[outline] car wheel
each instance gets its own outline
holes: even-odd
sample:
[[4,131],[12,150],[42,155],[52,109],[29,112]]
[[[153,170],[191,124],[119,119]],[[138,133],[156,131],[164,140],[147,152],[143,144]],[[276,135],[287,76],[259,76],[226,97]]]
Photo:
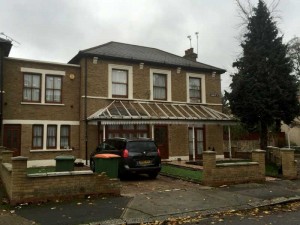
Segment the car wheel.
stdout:
[[158,172],[152,172],[148,174],[149,178],[154,179],[156,179],[157,175],[158,177]]
[[94,160],[90,159],[90,168],[94,173],[95,171],[95,164]]

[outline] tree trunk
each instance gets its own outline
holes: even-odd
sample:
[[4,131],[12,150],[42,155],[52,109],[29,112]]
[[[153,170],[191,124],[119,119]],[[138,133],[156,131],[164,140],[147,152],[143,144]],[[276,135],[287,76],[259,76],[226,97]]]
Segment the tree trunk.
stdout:
[[266,123],[263,121],[261,121],[260,126],[261,124],[260,135],[260,146],[261,150],[267,150],[268,136],[268,128],[267,123]]

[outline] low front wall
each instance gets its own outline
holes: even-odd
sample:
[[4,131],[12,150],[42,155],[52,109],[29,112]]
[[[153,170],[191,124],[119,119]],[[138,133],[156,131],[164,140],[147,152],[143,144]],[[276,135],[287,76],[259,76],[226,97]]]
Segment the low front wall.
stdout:
[[13,205],[26,202],[35,202],[62,199],[70,199],[75,197],[82,198],[87,196],[116,195],[120,195],[120,183],[119,179],[111,179],[107,177],[105,173],[100,174],[96,174],[91,171],[76,171],[56,172],[27,175],[27,158],[21,156],[12,158],[11,164],[6,162],[2,159],[1,178],[9,198],[11,204]]
[[252,152],[252,158],[253,162],[249,162],[229,163],[216,164],[216,153],[211,151],[205,151],[203,154],[203,184],[210,186],[218,186],[223,185],[243,183],[254,182],[265,182],[265,151],[257,150]]

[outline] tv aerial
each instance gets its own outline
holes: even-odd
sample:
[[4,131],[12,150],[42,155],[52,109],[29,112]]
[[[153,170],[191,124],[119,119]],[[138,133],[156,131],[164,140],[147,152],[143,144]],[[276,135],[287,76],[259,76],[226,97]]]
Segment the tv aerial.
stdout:
[[14,42],[18,44],[18,45],[22,45],[20,43],[11,37],[7,35],[3,32],[1,32],[0,35],[4,36],[5,38],[6,39],[12,42]]

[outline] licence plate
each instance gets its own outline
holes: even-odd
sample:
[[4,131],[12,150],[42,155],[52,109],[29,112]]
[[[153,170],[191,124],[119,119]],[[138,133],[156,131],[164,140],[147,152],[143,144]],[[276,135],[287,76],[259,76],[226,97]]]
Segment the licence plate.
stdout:
[[151,164],[151,160],[141,160],[140,162],[139,160],[139,165],[147,165]]

